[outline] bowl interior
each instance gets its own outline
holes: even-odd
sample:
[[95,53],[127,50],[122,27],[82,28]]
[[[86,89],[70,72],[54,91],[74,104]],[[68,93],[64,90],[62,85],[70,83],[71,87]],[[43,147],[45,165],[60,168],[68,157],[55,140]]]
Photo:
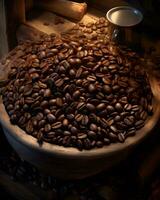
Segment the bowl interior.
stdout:
[[142,13],[138,10],[135,8],[127,6],[118,6],[120,7],[115,7],[109,10],[106,15],[107,18],[112,24],[123,27],[130,27],[138,24],[142,21],[143,17]]

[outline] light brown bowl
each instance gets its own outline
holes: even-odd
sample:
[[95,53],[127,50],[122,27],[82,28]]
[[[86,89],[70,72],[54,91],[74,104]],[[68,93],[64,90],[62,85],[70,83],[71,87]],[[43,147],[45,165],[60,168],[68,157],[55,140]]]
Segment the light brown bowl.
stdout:
[[120,161],[126,158],[126,157],[135,146],[142,141],[145,137],[151,133],[151,131],[157,122],[159,118],[160,114],[160,106],[159,102],[155,99],[153,104],[154,110],[154,115],[147,120],[145,125],[142,129],[138,130],[135,136],[127,138],[124,143],[115,143],[108,146],[104,146],[103,148],[99,148],[90,150],[86,150],[80,151],[75,148],[67,148],[60,146],[51,144],[44,142],[42,146],[40,146],[35,138],[27,134],[21,129],[17,126],[11,124],[8,115],[2,102],[0,104],[0,121],[2,125],[5,134],[9,142],[19,155],[23,159],[31,163],[48,174],[52,175],[56,177],[67,179],[78,179],[93,175],[111,167]]

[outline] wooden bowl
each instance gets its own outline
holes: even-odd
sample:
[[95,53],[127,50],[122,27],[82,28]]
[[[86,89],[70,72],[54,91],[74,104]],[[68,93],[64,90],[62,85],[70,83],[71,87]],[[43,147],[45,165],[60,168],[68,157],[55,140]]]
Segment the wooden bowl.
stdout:
[[51,144],[44,142],[42,146],[37,143],[37,139],[27,134],[21,129],[17,126],[11,124],[9,118],[9,117],[1,100],[0,105],[0,121],[2,125],[5,134],[8,140],[11,145],[20,156],[23,159],[31,163],[48,174],[61,178],[66,179],[79,179],[96,174],[102,171],[111,167],[120,161],[126,158],[126,157],[135,146],[143,140],[146,136],[150,134],[158,120],[160,115],[160,106],[159,101],[155,98],[153,103],[154,115],[147,120],[144,127],[142,129],[138,130],[135,136],[127,138],[124,143],[114,143],[109,145],[102,148],[95,148],[97,149],[79,151],[78,149],[69,147],[67,148],[60,146]]

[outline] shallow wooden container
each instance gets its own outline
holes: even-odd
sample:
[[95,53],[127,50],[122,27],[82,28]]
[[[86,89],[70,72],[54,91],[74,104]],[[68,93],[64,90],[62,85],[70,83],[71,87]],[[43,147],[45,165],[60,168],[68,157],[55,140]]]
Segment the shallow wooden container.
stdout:
[[[136,145],[140,143],[147,135],[149,135],[156,124],[160,116],[160,104],[156,97],[153,103],[154,111],[154,115],[147,120],[144,127],[142,129],[138,130],[135,136],[127,138],[124,143],[115,143],[108,146],[104,146],[103,148],[99,148],[90,150],[86,150],[80,151],[75,148],[67,148],[60,146],[51,144],[44,142],[42,146],[40,146],[35,138],[27,134],[21,129],[17,126],[12,125],[10,122],[9,117],[2,102],[0,104],[0,121],[2,125],[5,134],[9,142],[19,155],[23,159],[31,163],[48,174],[61,178],[66,179],[79,179],[87,177],[96,174],[113,166],[120,161],[126,158]],[[156,87],[152,87],[154,88],[153,94],[155,94]]]

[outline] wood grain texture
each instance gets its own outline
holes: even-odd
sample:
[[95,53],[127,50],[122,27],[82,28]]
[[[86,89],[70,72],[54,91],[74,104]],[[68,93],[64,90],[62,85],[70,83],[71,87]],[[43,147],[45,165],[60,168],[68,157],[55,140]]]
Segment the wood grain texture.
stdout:
[[39,8],[54,12],[60,15],[73,19],[77,20],[81,20],[82,18],[86,12],[87,8],[87,4],[85,3],[78,3],[73,1],[63,0],[34,0],[35,6],[39,7]]
[[13,49],[17,44],[16,38],[16,34],[17,26],[21,23],[25,22],[25,4],[24,0],[5,0],[6,18],[6,25],[7,23],[6,33],[8,38],[9,50]]
[[6,54],[7,52],[8,54],[8,40],[6,32],[7,27],[6,20],[5,4],[5,0],[1,0],[0,3],[0,20],[1,18],[0,23],[0,58]]

